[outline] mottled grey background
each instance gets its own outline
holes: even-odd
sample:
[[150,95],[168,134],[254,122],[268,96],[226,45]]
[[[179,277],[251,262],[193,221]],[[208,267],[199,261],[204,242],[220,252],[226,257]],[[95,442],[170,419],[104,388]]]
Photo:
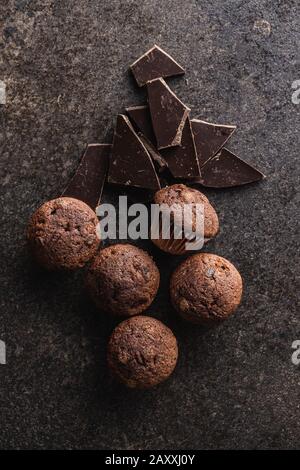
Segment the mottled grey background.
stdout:
[[[299,78],[299,5],[297,0],[202,1],[170,0],[125,1],[111,0],[7,0],[0,5],[0,79],[7,84],[7,106],[0,106],[1,148],[1,286],[0,337],[7,345],[7,365],[0,365],[0,448],[192,449],[223,448],[298,448],[300,438],[299,368],[291,363],[292,341],[300,338],[300,324],[296,278],[299,260],[297,190],[299,178],[299,109],[291,100],[292,82]],[[150,250],[161,268],[162,284],[159,294],[149,313],[163,320],[174,329],[180,345],[180,361],[173,377],[155,390],[144,392],[126,390],[113,382],[106,371],[105,358],[106,342],[115,322],[96,311],[85,296],[82,282],[83,273],[68,275],[47,275],[35,269],[27,253],[24,232],[28,217],[40,203],[58,195],[72,175],[86,143],[109,139],[116,115],[127,106],[142,103],[145,97],[128,74],[127,66],[155,42],[165,48],[186,68],[186,78],[170,80],[171,86],[193,110],[193,116],[219,122],[238,124],[239,128],[230,143],[230,148],[267,174],[268,179],[260,184],[240,189],[206,192],[216,206],[221,222],[221,234],[206,249],[229,258],[240,270],[246,283],[243,303],[235,316],[219,328],[206,331],[182,323],[170,307],[167,287],[170,273],[179,260],[158,253],[149,243],[141,244]]]

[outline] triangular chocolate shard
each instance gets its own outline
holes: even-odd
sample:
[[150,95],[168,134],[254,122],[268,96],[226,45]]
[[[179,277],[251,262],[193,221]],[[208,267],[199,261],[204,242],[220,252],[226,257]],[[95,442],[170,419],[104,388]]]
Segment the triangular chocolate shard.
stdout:
[[106,179],[109,161],[109,157],[112,145],[108,144],[89,144],[85,151],[75,174],[62,194],[64,196],[76,198],[88,204],[92,209],[96,208],[100,201],[104,185]]
[[114,136],[108,175],[108,182],[120,185],[150,189],[156,191],[161,187],[152,161],[147,150],[135,132],[126,115],[118,115],[116,128]]
[[159,172],[161,172],[167,168],[168,166],[166,161],[156,149],[154,146],[143,134],[139,133],[139,137],[142,142],[147,150],[150,156],[158,169]]
[[159,78],[151,81],[147,85],[149,106],[154,133],[156,137],[157,145],[158,149],[166,148],[176,146],[181,144],[182,131],[186,120],[189,114],[190,110],[184,103],[183,104],[168,86],[163,79]]
[[146,105],[142,105],[140,106],[135,106],[126,108],[126,112],[134,125],[153,145],[156,145],[156,140],[153,129],[149,107]]
[[200,120],[196,119],[192,119],[192,128],[194,136],[195,144],[199,162],[200,168],[211,158],[215,156],[226,143],[236,129],[236,126],[215,124]]
[[243,185],[250,183],[260,181],[266,177],[258,170],[235,155],[227,149],[223,148],[218,154],[207,162],[201,169],[201,178],[199,179],[199,183],[206,187],[219,188],[225,188]]
[[154,45],[151,49],[144,54],[131,65],[130,67],[138,85],[140,87],[144,86],[148,81],[158,78],[165,78],[177,75],[180,75],[185,73],[184,69],[168,54],[158,46]]
[[194,178],[199,178],[200,172],[196,150],[192,131],[191,124],[189,117],[185,120],[185,124],[182,133],[181,145],[176,147],[169,148],[161,151],[163,157],[166,161],[171,172],[174,178],[181,178],[185,179]]
[[159,171],[163,170],[167,167],[167,163],[156,149],[156,141],[153,130],[149,108],[146,104],[141,106],[136,106],[125,109],[131,121],[136,129],[139,136],[141,140],[145,146],[150,155],[152,159],[156,164]]

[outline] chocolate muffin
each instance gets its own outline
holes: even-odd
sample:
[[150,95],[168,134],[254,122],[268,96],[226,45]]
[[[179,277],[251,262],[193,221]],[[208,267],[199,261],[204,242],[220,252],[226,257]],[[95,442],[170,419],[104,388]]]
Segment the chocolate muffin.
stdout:
[[108,247],[100,251],[90,267],[87,274],[87,287],[90,294],[96,305],[102,310],[114,315],[123,316],[129,316],[141,313],[150,306],[156,295],[159,286],[160,276],[158,269],[152,258],[144,251],[130,244],[117,244]]
[[[166,187],[155,193],[154,199],[154,203],[162,206],[162,213],[164,209],[162,205],[164,205],[168,208],[172,206],[177,209],[172,216],[171,235],[170,239],[163,239],[161,232],[161,221],[160,219],[158,231],[159,233],[159,238],[152,238],[153,243],[165,252],[172,254],[183,254],[187,252],[186,246],[186,242],[196,242],[199,238],[199,250],[202,246],[203,236],[204,235],[204,242],[207,242],[217,234],[219,230],[219,224],[218,217],[213,207],[206,196],[196,189],[188,187],[183,184],[175,184],[171,186]],[[192,229],[191,237],[186,237],[182,232],[182,223],[181,221],[185,205],[188,204],[194,205],[199,204],[203,205],[204,211],[204,234],[197,234],[196,231],[196,207],[193,208],[190,222]],[[180,239],[176,238],[176,233],[183,234]]]
[[185,319],[193,323],[206,324],[208,325],[220,322],[228,318],[236,309],[241,301],[242,293],[242,279],[236,268],[227,260],[217,255],[205,253],[199,253],[185,260],[174,272],[171,279],[170,290],[172,303],[180,315]]
[[108,348],[108,362],[109,366],[116,378],[127,386],[133,388],[149,388],[158,384],[168,378],[173,371],[177,363],[178,353],[177,341],[171,330],[159,321],[153,318],[145,316],[139,316],[125,320],[115,328],[110,338]]
[[96,228],[98,221],[96,215],[92,209],[82,201],[73,198],[65,197],[61,197],[45,203],[37,209],[30,219],[27,230],[27,237],[32,253],[40,265],[47,269],[52,270],[62,269],[71,270],[82,267],[89,260],[95,255],[100,242],[96,232]]

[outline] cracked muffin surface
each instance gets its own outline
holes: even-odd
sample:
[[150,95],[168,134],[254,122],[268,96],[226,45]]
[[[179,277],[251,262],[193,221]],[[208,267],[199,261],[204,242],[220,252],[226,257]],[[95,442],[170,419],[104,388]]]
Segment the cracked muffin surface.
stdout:
[[200,253],[190,257],[180,264],[171,277],[170,290],[171,300],[174,307],[179,314],[185,319],[193,323],[206,324],[212,324],[220,322],[229,317],[236,309],[240,303],[242,295],[242,279],[240,274],[233,264],[221,257],[213,254],[205,253]]
[[[191,205],[199,204],[203,205],[204,211],[204,238],[207,240],[216,236],[219,230],[219,222],[217,214],[214,208],[205,195],[196,189],[187,186],[183,184],[175,184],[164,188],[156,192],[154,198],[154,203],[160,205],[164,204],[169,207],[174,206],[178,209],[180,223],[185,204],[193,204]],[[194,232],[196,228],[196,210],[193,207],[191,225]],[[176,213],[175,215],[175,224],[176,222]]]
[[149,388],[158,384],[168,378],[173,371],[177,363],[178,353],[177,341],[171,330],[161,322],[151,317],[143,316],[137,316],[124,321],[115,328],[110,338],[108,346],[108,363],[110,368],[117,379],[129,387],[134,388]]
[[159,286],[160,278],[159,270],[153,260],[148,253],[133,245],[127,244],[116,244],[103,249],[100,251],[90,267],[87,274],[86,284],[91,297],[99,309],[115,315],[124,316],[129,316],[141,313],[150,306],[156,295]]
[[96,214],[88,205],[81,201],[73,198],[65,197],[61,197],[45,203],[36,210],[30,219],[27,230],[27,237],[31,251],[38,263],[47,269],[51,270],[62,269],[72,270],[84,266],[95,254],[100,242],[96,232],[98,221]]

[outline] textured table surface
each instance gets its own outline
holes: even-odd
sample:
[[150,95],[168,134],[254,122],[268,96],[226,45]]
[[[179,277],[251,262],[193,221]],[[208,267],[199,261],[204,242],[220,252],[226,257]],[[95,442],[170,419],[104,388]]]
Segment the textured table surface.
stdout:
[[[233,448],[297,448],[300,440],[299,368],[291,362],[293,340],[300,339],[300,319],[297,304],[297,282],[299,247],[297,185],[299,181],[299,106],[292,102],[292,83],[299,78],[299,13],[296,0],[203,1],[169,0],[126,1],[108,0],[8,0],[0,5],[0,78],[7,86],[7,104],[0,107],[1,183],[1,279],[0,339],[7,343],[7,365],[0,365],[0,448],[190,449]],[[127,106],[143,103],[145,98],[128,73],[127,65],[157,42],[186,67],[186,77],[170,80],[171,86],[192,109],[194,117],[239,125],[229,147],[243,158],[259,167],[269,178],[260,184],[238,189],[206,192],[216,207],[220,217],[221,233],[206,249],[231,259],[242,273],[245,285],[243,302],[235,316],[217,329],[203,330],[180,321],[170,307],[168,295],[169,275],[180,260],[159,254],[148,241],[141,244],[153,254],[161,270],[162,284],[157,299],[148,311],[173,328],[179,342],[180,359],[173,377],[160,387],[146,392],[127,390],[115,383],[107,373],[105,358],[107,338],[116,322],[95,310],[84,294],[83,273],[68,275],[48,275],[38,271],[29,259],[24,234],[28,217],[40,203],[58,195],[72,175],[86,142],[109,141],[116,114]],[[111,192],[106,191],[106,200],[112,200]]]

